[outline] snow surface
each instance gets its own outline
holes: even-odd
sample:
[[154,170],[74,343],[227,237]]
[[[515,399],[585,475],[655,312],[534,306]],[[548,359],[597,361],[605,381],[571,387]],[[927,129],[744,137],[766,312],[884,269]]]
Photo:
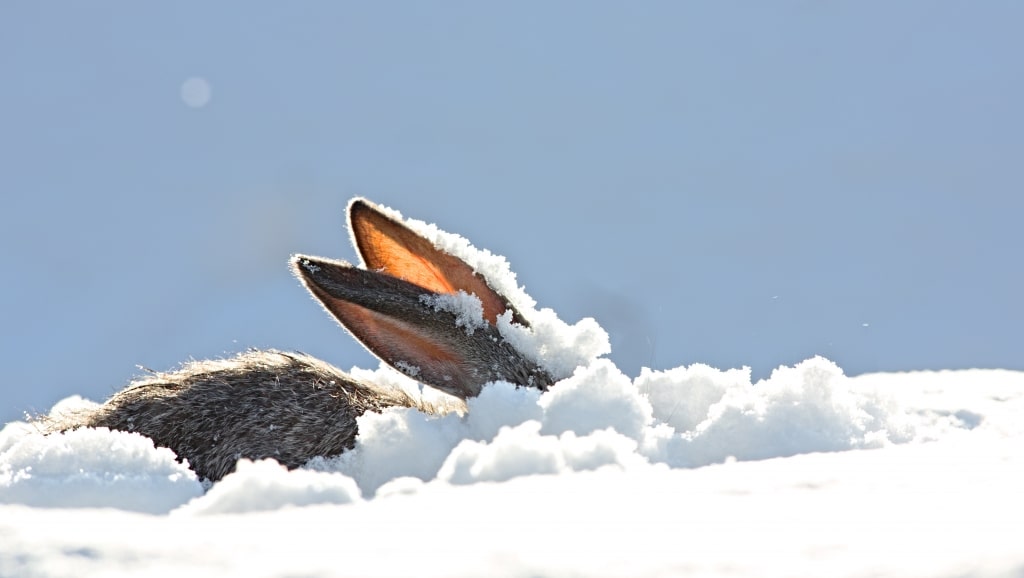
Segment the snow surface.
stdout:
[[[641,576],[694,575],[779,576],[1021,576],[1024,566],[1024,372],[988,370],[847,376],[831,361],[818,357],[775,371],[768,379],[752,383],[749,369],[722,370],[700,364],[628,377],[606,358],[608,337],[592,319],[567,326],[551,310],[536,310],[501,258],[472,248],[463,239],[422,225],[437,243],[462,255],[508,295],[534,325],[529,331],[500,318],[501,333],[561,380],[545,393],[495,382],[465,405],[439,416],[404,408],[361,416],[356,449],[340,456],[314,459],[302,469],[289,472],[273,461],[241,461],[236,472],[209,488],[169,452],[137,434],[85,429],[44,437],[28,423],[14,422],[0,430],[0,576],[416,576]],[[388,367],[351,371],[356,377],[419,392],[416,383]],[[53,409],[61,412],[92,403],[72,397]],[[427,389],[422,396],[443,401],[444,395]]]
[[334,576],[418,575],[594,576],[729,575],[774,576],[1019,576],[1024,570],[1024,373],[994,370],[867,375],[847,379],[827,360],[816,359],[777,372],[770,380],[751,386],[744,373],[699,366],[643,375],[632,383],[600,361],[544,394],[496,383],[471,402],[467,416],[430,417],[406,409],[363,417],[358,450],[290,473],[272,461],[247,462],[208,491],[170,455],[136,434],[87,429],[45,438],[23,423],[8,424],[0,434],[0,530],[0,576],[157,576],[161,575]]

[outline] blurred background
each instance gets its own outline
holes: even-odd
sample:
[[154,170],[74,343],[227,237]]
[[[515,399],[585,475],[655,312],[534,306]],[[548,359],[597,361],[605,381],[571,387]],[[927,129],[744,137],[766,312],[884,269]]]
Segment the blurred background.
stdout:
[[1017,2],[641,2],[398,3],[100,2],[0,3],[0,351],[7,376],[0,385],[0,421],[13,420],[73,393],[100,400],[125,385],[140,365],[162,371],[185,359],[222,356],[254,346],[304,350],[342,366],[376,367],[376,361],[327,317],[286,270],[287,257],[296,251],[353,260],[342,213],[348,198],[360,194],[466,237],[477,246],[507,256],[531,296],[569,322],[592,315],[610,332],[614,359],[627,374],[700,362],[722,368],[750,366],[755,378],[820,353],[849,373],[977,367],[1024,369],[1022,233],[1024,178],[1024,4]]

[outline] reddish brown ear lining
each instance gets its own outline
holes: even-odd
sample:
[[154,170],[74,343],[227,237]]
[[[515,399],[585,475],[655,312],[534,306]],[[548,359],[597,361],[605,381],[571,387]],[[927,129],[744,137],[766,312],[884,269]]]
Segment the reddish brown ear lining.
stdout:
[[372,352],[389,364],[421,382],[428,383],[453,395],[465,397],[473,393],[466,385],[471,379],[460,362],[461,357],[436,339],[431,339],[415,328],[399,320],[346,301],[320,293],[320,298],[325,305],[350,332]]
[[358,214],[353,212],[352,227],[358,250],[369,270],[383,270],[388,274],[410,282],[437,293],[452,293],[458,291],[438,269],[439,263],[424,256],[436,251],[432,245],[424,239],[403,228],[398,228],[397,224],[375,219],[376,213]]
[[482,301],[484,318],[493,325],[499,315],[507,309],[512,309],[516,321],[526,326],[526,321],[465,262],[436,248],[432,243],[398,222],[375,209],[366,201],[359,199],[351,204],[349,210],[350,225],[357,248],[369,270],[379,270],[434,292],[450,294],[461,290],[477,296]]

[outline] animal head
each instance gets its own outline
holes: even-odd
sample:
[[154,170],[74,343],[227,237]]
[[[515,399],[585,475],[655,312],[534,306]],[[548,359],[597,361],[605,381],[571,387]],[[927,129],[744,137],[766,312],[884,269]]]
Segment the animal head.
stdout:
[[485,383],[499,380],[545,389],[553,382],[549,374],[506,341],[497,328],[498,317],[508,311],[513,322],[528,327],[528,322],[510,302],[465,261],[445,251],[365,199],[356,198],[348,206],[348,222],[354,244],[364,264],[363,269],[343,261],[295,254],[291,260],[292,270],[321,305],[367,349],[394,368],[420,382],[462,399],[477,395]]

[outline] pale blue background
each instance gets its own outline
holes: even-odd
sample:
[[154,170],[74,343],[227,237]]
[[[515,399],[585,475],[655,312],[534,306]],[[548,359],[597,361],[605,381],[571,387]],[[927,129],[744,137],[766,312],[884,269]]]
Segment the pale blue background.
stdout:
[[[138,364],[164,370],[187,358],[217,356],[253,346],[306,350],[344,367],[376,364],[315,305],[285,269],[290,252],[352,258],[341,215],[347,199],[358,193],[439,225],[509,258],[531,295],[569,321],[595,315],[612,334],[615,361],[627,372],[701,362],[720,367],[752,366],[755,377],[820,353],[849,372],[980,367],[1024,368],[1021,247],[1024,173],[1024,3],[1020,2],[788,2],[683,3],[359,3],[139,2],[0,2],[0,259],[3,368],[0,415],[4,422],[76,392],[98,400],[124,385]],[[180,98],[181,84],[193,75],[209,79],[214,95],[206,108],[188,108]]]

